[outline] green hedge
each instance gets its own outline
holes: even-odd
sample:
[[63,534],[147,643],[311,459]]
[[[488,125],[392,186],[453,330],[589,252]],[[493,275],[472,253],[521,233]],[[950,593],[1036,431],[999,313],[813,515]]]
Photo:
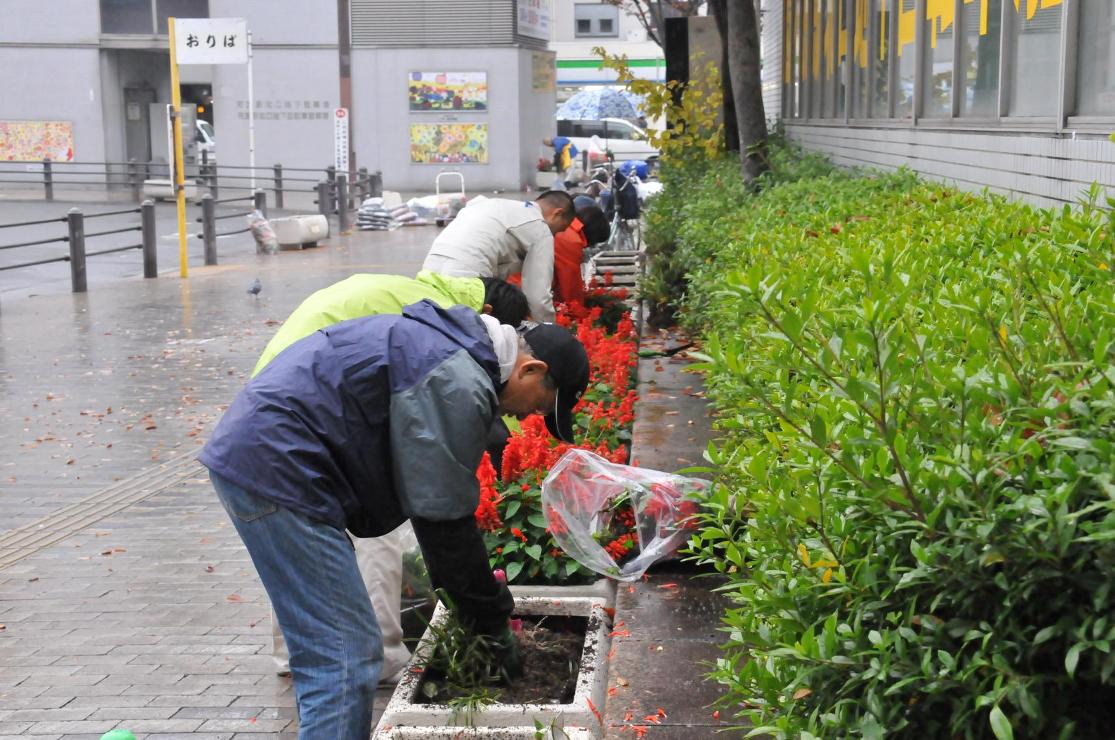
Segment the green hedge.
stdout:
[[708,381],[724,440],[711,455],[724,472],[692,551],[728,575],[733,607],[723,618],[729,639],[715,676],[728,686],[725,703],[760,732],[786,737],[1109,737],[1115,723],[1113,573],[1115,562],[1115,364],[1115,291],[1109,266],[1115,263],[1107,217],[1092,207],[1052,212],[919,182],[907,172],[871,178],[836,172],[771,186],[755,197],[744,194],[729,161],[688,173],[689,189],[657,205],[653,233],[688,277],[684,318],[705,336]]

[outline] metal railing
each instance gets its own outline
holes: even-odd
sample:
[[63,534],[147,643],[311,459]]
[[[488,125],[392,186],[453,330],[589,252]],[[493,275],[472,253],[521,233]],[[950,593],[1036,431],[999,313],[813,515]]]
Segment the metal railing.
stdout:
[[[70,262],[72,292],[87,292],[86,259],[91,257],[133,250],[142,250],[144,278],[157,278],[155,211],[154,201],[146,200],[139,207],[87,214],[78,208],[71,208],[65,217],[1,224],[0,229],[59,223],[66,223],[67,234],[63,236],[0,245],[0,250],[35,247],[55,243],[67,243],[68,254],[0,266],[0,272],[59,262]],[[141,243],[103,249],[95,251],[86,251],[86,241],[92,238],[141,231]],[[119,228],[86,232],[85,220],[133,213],[140,214],[140,224]]]
[[[144,198],[144,183],[153,179],[152,175],[158,173],[161,179],[169,180],[167,163],[132,160],[125,162],[64,162],[45,159],[40,161],[0,161],[0,184],[15,184],[42,189],[45,200],[53,201],[55,185],[102,186],[107,190],[130,190],[136,203]],[[319,184],[328,183],[329,211],[336,211],[337,183],[338,174],[333,166],[322,168],[285,167],[281,164],[254,167],[222,164],[208,161],[207,152],[202,152],[201,163],[186,166],[187,180],[206,189],[217,200],[222,188],[233,190],[250,190],[254,179],[257,188],[272,192],[275,208],[284,209],[285,193],[319,193]],[[382,194],[382,172],[359,168],[349,183],[348,209],[352,209],[352,197],[358,194],[361,199]]]
[[[202,225],[202,232],[196,235],[203,240],[205,265],[217,265],[216,241],[217,237],[229,236],[246,232],[251,230],[251,226],[227,232],[217,232],[217,221],[230,218],[250,216],[256,209],[266,218],[267,211],[266,193],[260,189],[251,195],[221,199],[217,199],[211,194],[203,195],[200,202],[202,215],[194,220]],[[248,200],[252,206],[249,210],[217,214],[216,209],[217,204],[240,203]]]

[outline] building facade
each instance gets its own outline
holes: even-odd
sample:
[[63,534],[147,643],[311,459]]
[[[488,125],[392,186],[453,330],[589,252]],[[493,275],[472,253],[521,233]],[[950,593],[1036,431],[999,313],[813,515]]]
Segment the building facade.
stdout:
[[763,84],[768,116],[781,119],[789,136],[809,149],[825,152],[838,164],[889,169],[906,166],[926,176],[973,190],[986,189],[1048,207],[1076,201],[1092,182],[1115,188],[1115,146],[1106,138],[1115,128],[1115,4],[1108,0],[763,0]]
[[[0,159],[40,159],[43,152],[56,159],[96,162],[158,159],[166,147],[150,118],[170,101],[167,18],[244,17],[252,37],[254,77],[255,158],[257,166],[324,168],[335,160],[333,111],[344,102],[349,111],[354,165],[382,170],[387,188],[432,191],[438,171],[462,171],[468,190],[517,187],[533,182],[542,137],[553,134],[556,87],[548,0],[348,0],[344,3],[300,0],[56,0],[8,0],[0,30]],[[217,158],[221,165],[248,164],[248,79],[245,65],[198,65],[181,67],[182,94],[215,129]],[[350,86],[342,82],[342,56],[347,56]]]
[[665,62],[661,47],[648,37],[646,29],[636,16],[623,12],[613,4],[597,0],[553,0],[552,36],[549,47],[556,55],[558,96],[588,85],[614,84],[615,74],[601,68],[598,57],[592,53],[593,47],[603,47],[611,54],[627,56],[629,67],[636,76],[660,82],[665,82]]

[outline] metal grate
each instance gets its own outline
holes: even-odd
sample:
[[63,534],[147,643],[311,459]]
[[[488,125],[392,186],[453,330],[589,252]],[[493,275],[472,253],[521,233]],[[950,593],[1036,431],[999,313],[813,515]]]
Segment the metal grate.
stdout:
[[354,47],[467,47],[510,46],[516,43],[516,5],[514,0],[363,0],[352,0],[351,9],[352,43]]

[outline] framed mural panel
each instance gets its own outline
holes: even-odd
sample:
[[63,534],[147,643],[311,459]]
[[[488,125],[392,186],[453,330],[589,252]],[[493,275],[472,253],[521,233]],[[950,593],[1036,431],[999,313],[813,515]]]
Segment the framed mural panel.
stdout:
[[8,121],[0,120],[0,161],[39,161],[48,158],[54,161],[74,161],[73,126],[71,122],[57,121]]
[[411,162],[415,164],[488,164],[488,125],[484,123],[417,123],[410,125]]
[[409,73],[408,82],[409,111],[416,112],[479,111],[488,111],[488,89],[486,72],[437,72],[415,71]]

